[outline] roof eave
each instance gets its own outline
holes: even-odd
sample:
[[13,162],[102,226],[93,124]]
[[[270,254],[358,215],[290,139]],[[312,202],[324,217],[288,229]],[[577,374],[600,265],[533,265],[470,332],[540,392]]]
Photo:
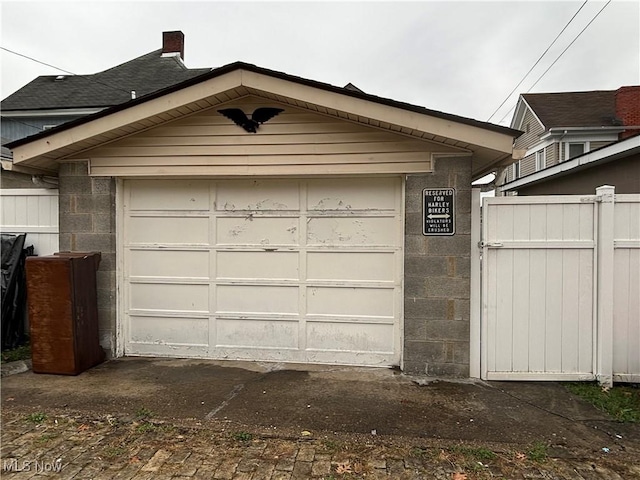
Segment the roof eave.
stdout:
[[584,154],[580,156],[552,166],[539,171],[504,184],[499,189],[504,192],[514,191],[525,186],[529,186],[537,184],[553,178],[558,178],[580,170],[593,167],[600,164],[626,157],[635,153],[640,153],[640,134],[632,137]]
[[84,149],[92,147],[86,143],[92,137],[102,136],[119,128],[132,130],[132,125],[141,123],[152,115],[159,115],[186,105],[193,104],[213,95],[240,87],[266,92],[280,97],[309,102],[355,115],[369,116],[405,128],[427,132],[450,139],[454,130],[460,140],[488,153],[484,163],[475,170],[485,170],[495,163],[510,155],[513,139],[523,133],[509,128],[434,111],[408,104],[348,90],[267,70],[251,65],[238,62],[183,82],[174,86],[65,124],[59,127],[7,144],[14,152],[14,163],[19,164],[24,162],[33,163],[33,167],[52,167],[56,159],[70,155],[72,145],[84,145]]
[[628,126],[598,126],[582,127],[584,126],[577,127],[553,127],[540,136],[540,140],[545,140],[549,138],[562,137],[569,133],[590,134],[599,133],[618,134],[628,129]]

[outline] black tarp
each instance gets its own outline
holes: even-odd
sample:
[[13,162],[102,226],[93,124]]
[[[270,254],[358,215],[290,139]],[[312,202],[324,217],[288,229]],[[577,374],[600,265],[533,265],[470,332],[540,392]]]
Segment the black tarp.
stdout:
[[26,339],[24,322],[26,315],[26,290],[25,257],[33,255],[33,246],[24,248],[26,234],[19,235],[1,234],[0,238],[1,246],[1,300],[2,304],[1,311],[1,346],[3,351],[14,348],[24,343]]

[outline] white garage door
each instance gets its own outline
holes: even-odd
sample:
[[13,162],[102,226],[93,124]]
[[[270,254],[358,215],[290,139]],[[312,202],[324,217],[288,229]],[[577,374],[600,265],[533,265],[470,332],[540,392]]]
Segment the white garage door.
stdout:
[[122,295],[125,354],[370,365],[398,365],[400,360],[402,295],[401,288],[403,231],[401,178],[386,178],[285,180],[133,180],[125,182],[123,247],[124,269]]

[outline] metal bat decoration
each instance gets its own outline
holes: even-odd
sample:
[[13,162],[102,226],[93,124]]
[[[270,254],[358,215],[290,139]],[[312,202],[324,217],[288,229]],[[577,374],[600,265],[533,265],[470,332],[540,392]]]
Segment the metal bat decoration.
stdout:
[[264,123],[280,113],[284,109],[269,107],[262,107],[256,109],[252,114],[250,120],[243,111],[237,108],[223,109],[217,111],[220,113],[234,122],[234,123],[243,128],[248,132],[252,133],[256,133],[260,124]]

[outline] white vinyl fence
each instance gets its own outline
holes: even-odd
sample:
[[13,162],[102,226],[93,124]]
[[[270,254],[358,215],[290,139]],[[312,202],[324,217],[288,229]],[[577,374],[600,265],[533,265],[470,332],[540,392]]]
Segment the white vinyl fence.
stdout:
[[640,382],[640,195],[617,195],[615,201],[614,223],[613,294],[613,381]]
[[35,254],[40,256],[49,255],[59,250],[58,196],[58,189],[0,189],[0,228],[2,233],[15,234],[27,234],[25,246],[33,245]]
[[594,196],[545,196],[485,198],[482,209],[481,270],[476,268],[474,282],[481,286],[476,307],[482,314],[472,324],[472,339],[479,339],[481,347],[471,352],[479,357],[471,367],[485,380],[597,380],[606,385],[614,381],[640,382],[640,195],[614,195],[614,187],[600,187]]

